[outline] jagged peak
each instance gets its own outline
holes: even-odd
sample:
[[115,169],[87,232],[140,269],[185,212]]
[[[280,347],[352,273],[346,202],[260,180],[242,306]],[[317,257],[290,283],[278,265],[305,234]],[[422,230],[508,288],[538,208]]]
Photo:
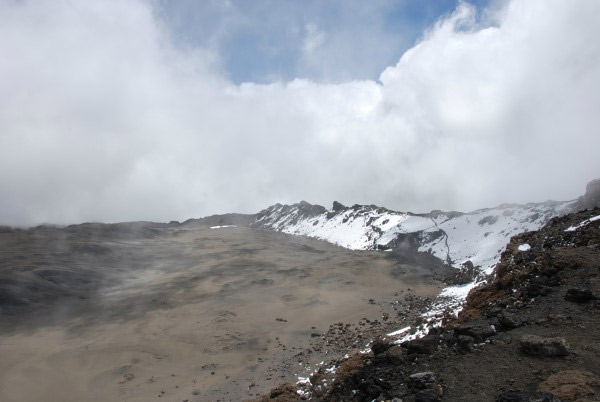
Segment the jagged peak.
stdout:
[[347,208],[344,205],[337,201],[333,201],[332,210],[336,212],[344,210]]

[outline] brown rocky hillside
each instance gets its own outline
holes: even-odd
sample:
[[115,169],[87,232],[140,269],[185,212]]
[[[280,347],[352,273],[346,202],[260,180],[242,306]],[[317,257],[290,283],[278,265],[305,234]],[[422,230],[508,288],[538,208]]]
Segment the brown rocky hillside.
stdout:
[[[339,364],[334,382],[322,371],[311,378],[313,391],[310,401],[377,401],[432,402],[436,401],[475,402],[494,401],[503,402],[600,401],[600,209],[596,208],[553,219],[539,231],[524,233],[513,237],[503,253],[493,278],[485,285],[473,290],[468,297],[466,305],[459,317],[430,332],[423,338],[398,346],[381,339],[374,343],[371,353],[354,356]],[[292,386],[282,386],[261,400],[290,401],[300,399]]]

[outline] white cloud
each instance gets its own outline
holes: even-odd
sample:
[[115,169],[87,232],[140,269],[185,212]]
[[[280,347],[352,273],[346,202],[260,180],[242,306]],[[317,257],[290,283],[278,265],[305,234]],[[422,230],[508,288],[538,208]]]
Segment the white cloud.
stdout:
[[397,209],[419,211],[437,208],[466,210],[506,202],[573,198],[583,191],[586,180],[599,176],[600,122],[600,26],[595,22],[600,3],[589,0],[514,0],[492,17],[493,26],[481,29],[469,6],[463,5],[451,16],[432,27],[423,40],[382,73],[380,81],[351,81],[340,84],[320,84],[305,80],[266,85],[248,84],[234,86],[214,70],[215,55],[205,49],[183,50],[175,47],[148,3],[130,0],[113,3],[97,2],[72,3],[64,1],[8,2],[0,3],[0,222],[15,224],[57,222],[182,219],[214,213],[234,211],[253,212],[279,201],[374,203]]

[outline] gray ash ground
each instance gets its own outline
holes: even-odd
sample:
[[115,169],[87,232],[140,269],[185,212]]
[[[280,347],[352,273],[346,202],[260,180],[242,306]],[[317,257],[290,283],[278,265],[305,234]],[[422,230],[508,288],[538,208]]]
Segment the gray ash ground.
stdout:
[[[427,297],[419,297],[409,290],[405,292],[395,293],[392,300],[383,302],[370,299],[367,304],[378,306],[380,312],[377,318],[364,317],[356,322],[337,322],[330,325],[327,331],[319,332],[315,327],[311,328],[310,342],[308,347],[304,348],[291,347],[283,344],[276,337],[277,347],[289,352],[290,357],[288,361],[275,367],[270,368],[268,380],[276,376],[283,378],[289,378],[290,374],[296,377],[305,378],[312,377],[315,382],[317,378],[320,384],[328,383],[335,375],[331,367],[336,368],[344,362],[350,354],[360,353],[365,350],[369,350],[373,341],[383,333],[388,333],[411,324],[416,328],[421,321],[421,313],[427,310],[432,304],[432,299]],[[305,387],[300,384],[298,389],[309,388],[311,393],[318,393],[323,387]]]
[[[149,400],[190,401],[237,401],[261,395],[281,382],[293,382],[323,361],[340,358],[351,348],[364,348],[374,333],[396,329],[403,319],[410,320],[422,297],[435,297],[445,284],[438,280],[439,269],[395,256],[391,252],[352,251],[314,239],[245,227],[210,229],[206,222],[217,226],[240,222],[221,221],[221,217],[211,217],[204,220],[165,224],[145,222],[76,225],[63,228],[47,226],[26,229],[0,228],[0,401],[56,400],[145,402]],[[329,323],[342,320],[344,324],[333,331]]]
[[[495,278],[469,295],[465,308],[459,317],[434,330],[423,338],[397,346],[384,339],[377,340],[369,353],[360,354],[328,363],[338,365],[335,374],[321,370],[311,378],[310,401],[391,401],[416,402],[443,401],[480,402],[484,401],[515,402],[600,401],[600,257],[600,221],[577,227],[580,223],[600,214],[600,209],[595,209],[555,218],[539,231],[526,233],[513,237],[496,269]],[[341,350],[356,339],[367,325],[349,326],[333,325],[325,339],[341,345],[331,347]],[[287,384],[274,389],[260,401],[293,401],[302,399],[294,386]],[[389,330],[375,326],[369,336],[373,340]],[[528,251],[518,250],[524,244],[531,245]]]

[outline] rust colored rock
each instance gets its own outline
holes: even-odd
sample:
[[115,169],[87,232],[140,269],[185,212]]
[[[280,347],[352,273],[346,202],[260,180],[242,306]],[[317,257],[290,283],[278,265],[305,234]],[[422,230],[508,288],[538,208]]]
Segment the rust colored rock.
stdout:
[[593,397],[599,396],[595,390],[600,392],[600,379],[592,373],[578,370],[565,370],[552,375],[538,386],[539,391],[551,393],[565,401],[578,401],[584,399],[588,399],[597,400]]

